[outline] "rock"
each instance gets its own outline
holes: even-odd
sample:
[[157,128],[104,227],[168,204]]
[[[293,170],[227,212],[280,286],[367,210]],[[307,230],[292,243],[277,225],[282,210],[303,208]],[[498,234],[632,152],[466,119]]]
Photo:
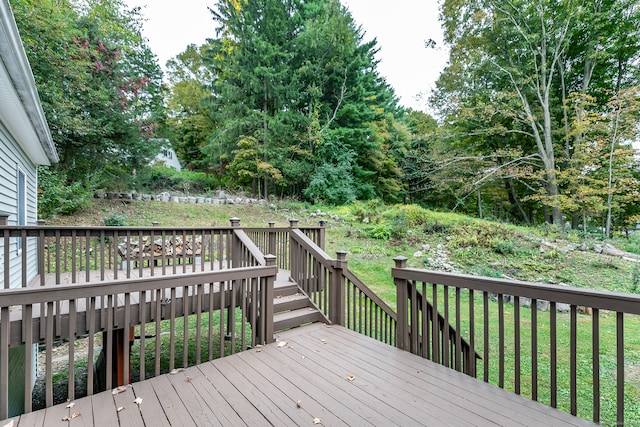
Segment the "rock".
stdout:
[[589,250],[587,249],[589,249],[587,244],[583,242],[579,247],[578,250],[579,250],[584,252]]
[[549,310],[549,305],[550,305],[549,301],[543,300],[538,300],[537,303],[537,308],[540,312],[541,311],[545,312]]
[[594,252],[599,254],[602,253],[603,249],[602,245],[596,244],[594,244],[593,249]]
[[419,258],[423,256],[423,253],[420,251],[418,251],[413,254],[414,259],[415,258]]
[[570,304],[562,303],[557,303],[556,306],[556,311],[561,313],[565,313],[570,311],[571,307]]
[[431,248],[430,244],[423,244],[422,247],[423,251],[430,251],[431,249]]

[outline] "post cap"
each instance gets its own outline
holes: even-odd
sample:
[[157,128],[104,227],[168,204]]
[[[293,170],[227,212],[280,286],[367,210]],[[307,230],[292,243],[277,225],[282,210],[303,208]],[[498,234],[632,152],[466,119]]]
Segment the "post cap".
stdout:
[[398,256],[394,258],[396,268],[406,268],[408,258],[404,256]]

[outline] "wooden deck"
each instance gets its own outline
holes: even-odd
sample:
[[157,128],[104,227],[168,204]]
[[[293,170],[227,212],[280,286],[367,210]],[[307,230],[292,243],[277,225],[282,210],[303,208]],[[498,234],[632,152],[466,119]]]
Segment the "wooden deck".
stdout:
[[[29,426],[65,425],[63,418],[79,414],[67,423],[72,426],[140,426],[279,425],[387,425],[517,426],[584,426],[593,424],[516,395],[340,327],[316,324],[281,333],[276,343],[189,368],[173,375],[168,374],[128,386],[122,393],[114,394],[110,391],[77,400],[71,408],[63,404],[1,422],[0,425]],[[137,397],[142,399],[140,404],[133,402]]]

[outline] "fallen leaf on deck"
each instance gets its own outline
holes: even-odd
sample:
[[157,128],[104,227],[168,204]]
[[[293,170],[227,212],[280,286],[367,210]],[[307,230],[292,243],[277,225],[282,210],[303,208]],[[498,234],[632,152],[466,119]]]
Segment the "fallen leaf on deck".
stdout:
[[355,380],[355,376],[354,375],[350,375],[348,376],[347,377],[348,381],[353,381]]
[[112,394],[115,395],[116,395],[125,391],[126,391],[126,387],[124,386],[121,386],[117,387],[112,390]]
[[72,408],[75,404],[75,402],[71,402],[65,407],[68,408]]
[[191,382],[193,378],[189,376],[186,376],[186,380],[187,382]]
[[180,372],[182,372],[186,369],[182,368],[177,368],[170,371],[171,376],[172,375],[174,375]]
[[257,349],[256,352],[261,352],[261,349]]
[[288,345],[287,348],[291,349],[295,348],[291,345]]
[[79,417],[81,414],[77,412],[78,413],[75,413],[70,416],[66,416],[62,418],[62,421],[70,421],[75,418]]
[[321,419],[316,417],[316,418],[313,419],[313,424],[320,424],[322,423]]
[[302,358],[303,359],[307,358],[303,355]]
[[297,408],[302,408],[302,404],[300,400],[297,400],[296,405],[297,403]]
[[120,412],[125,409],[123,406],[121,406],[117,408],[117,412]]
[[286,341],[280,341],[279,343],[278,341],[277,347],[280,348],[284,347],[288,344],[287,343]]
[[142,403],[143,399],[144,398],[138,397],[134,400],[134,404],[135,403],[139,405]]
[[327,343],[325,339],[321,339],[321,343],[322,341],[325,345]]

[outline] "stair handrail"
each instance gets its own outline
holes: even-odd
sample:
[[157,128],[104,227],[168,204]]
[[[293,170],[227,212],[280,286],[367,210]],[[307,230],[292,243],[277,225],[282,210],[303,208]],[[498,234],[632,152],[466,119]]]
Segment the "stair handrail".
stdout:
[[295,222],[290,230],[291,270],[291,277],[310,297],[316,306],[335,324],[341,325],[374,338],[391,345],[395,345],[397,316],[393,309],[386,303],[348,268],[346,258],[346,252],[339,251],[336,258],[332,258],[306,235],[295,227]]

